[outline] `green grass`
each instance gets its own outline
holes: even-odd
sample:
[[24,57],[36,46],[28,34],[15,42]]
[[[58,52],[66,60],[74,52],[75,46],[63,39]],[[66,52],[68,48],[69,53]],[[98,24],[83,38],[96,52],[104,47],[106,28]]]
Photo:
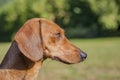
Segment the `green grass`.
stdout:
[[[120,80],[120,38],[98,38],[96,39],[71,39],[71,42],[78,46],[80,48],[88,54],[88,56],[86,60],[84,62],[76,64],[71,65],[67,65],[53,60],[49,59],[44,62],[42,67],[40,71],[39,78],[38,80]],[[3,57],[10,45],[10,43],[0,43],[0,59],[1,61]]]

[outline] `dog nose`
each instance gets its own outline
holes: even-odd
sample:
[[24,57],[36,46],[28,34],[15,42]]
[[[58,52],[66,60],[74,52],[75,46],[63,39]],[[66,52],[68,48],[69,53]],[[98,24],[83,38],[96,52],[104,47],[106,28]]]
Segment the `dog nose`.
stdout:
[[81,51],[80,55],[81,55],[82,60],[85,60],[87,58],[87,54],[85,52]]

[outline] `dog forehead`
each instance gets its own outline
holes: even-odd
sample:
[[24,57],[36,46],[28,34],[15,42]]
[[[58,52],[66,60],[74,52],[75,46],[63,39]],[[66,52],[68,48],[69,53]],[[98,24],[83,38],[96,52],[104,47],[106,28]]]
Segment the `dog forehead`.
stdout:
[[43,19],[41,19],[41,23],[42,27],[48,30],[49,31],[53,31],[51,30],[59,32],[64,32],[64,30],[58,25],[54,22],[49,20]]
[[[58,25],[54,22],[53,21],[42,18],[33,18],[29,20],[24,24],[24,25],[28,24],[32,26],[32,25],[38,23],[36,24],[40,24],[40,26],[44,29],[48,31],[46,32],[51,32],[52,31],[56,33],[58,32],[63,33],[64,33],[64,30]],[[34,26],[34,28],[35,28],[35,27]]]

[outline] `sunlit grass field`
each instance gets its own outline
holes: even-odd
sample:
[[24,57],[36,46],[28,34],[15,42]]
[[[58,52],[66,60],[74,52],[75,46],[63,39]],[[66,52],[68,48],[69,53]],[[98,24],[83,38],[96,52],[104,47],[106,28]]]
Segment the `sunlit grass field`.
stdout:
[[[88,54],[88,55],[87,59],[83,62],[77,64],[69,65],[64,64],[50,59],[48,59],[44,62],[39,75],[38,80],[120,80],[120,38],[99,38],[95,39],[71,39],[70,41],[76,45]],[[0,43],[0,61],[2,60],[4,56],[10,45],[10,43]]]

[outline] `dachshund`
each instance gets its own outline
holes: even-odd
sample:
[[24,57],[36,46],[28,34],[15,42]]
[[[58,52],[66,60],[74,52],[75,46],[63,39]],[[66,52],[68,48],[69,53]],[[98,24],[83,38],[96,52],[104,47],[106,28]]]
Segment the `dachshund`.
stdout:
[[72,64],[81,62],[85,60],[87,56],[87,54],[74,45],[70,43],[66,37],[65,36],[64,30],[59,27],[58,25],[53,22],[43,18],[35,18],[28,20],[18,31],[16,34],[12,43],[1,64],[0,65],[0,80],[36,80],[36,79],[38,75],[40,67],[41,68],[43,61],[49,58],[68,64]]

